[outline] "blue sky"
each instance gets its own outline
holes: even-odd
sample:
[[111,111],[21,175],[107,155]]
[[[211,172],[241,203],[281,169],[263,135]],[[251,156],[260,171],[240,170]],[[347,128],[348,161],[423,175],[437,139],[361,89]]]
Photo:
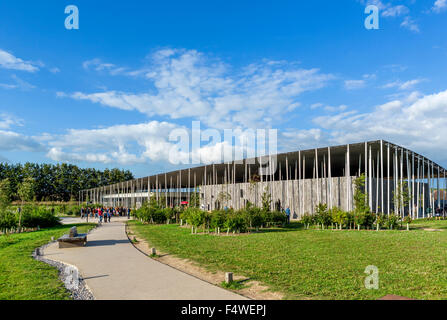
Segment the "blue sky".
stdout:
[[[386,139],[421,153],[442,164],[447,165],[445,137],[447,132],[447,0],[374,1],[354,0],[332,1],[249,1],[59,1],[30,2],[5,0],[0,3],[0,161],[19,162],[69,162],[85,167],[118,167],[131,169],[138,177],[177,167],[169,161],[169,133],[178,128],[191,129],[191,121],[201,121],[202,129],[241,129],[278,128],[278,148],[282,151],[380,139]],[[380,10],[380,30],[367,30],[364,26],[366,4],[376,4]],[[79,30],[65,30],[65,7],[72,4],[79,8]],[[212,159],[215,150],[221,145],[203,145],[202,157]]]

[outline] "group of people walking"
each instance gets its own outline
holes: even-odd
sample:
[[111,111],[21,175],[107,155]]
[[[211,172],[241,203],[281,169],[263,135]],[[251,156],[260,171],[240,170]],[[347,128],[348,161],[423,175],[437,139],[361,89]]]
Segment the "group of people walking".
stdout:
[[106,222],[104,223],[111,222],[111,217],[114,216],[118,217],[119,216],[123,217],[127,216],[128,219],[130,219],[131,212],[131,208],[117,207],[116,208],[110,207],[104,207],[92,208],[89,207],[85,208],[81,208],[81,219],[89,217],[93,217],[99,220],[99,223]]

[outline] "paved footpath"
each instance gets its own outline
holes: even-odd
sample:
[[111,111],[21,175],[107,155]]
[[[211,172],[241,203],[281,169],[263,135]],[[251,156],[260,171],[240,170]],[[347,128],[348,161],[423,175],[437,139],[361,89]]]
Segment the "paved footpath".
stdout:
[[125,225],[123,219],[112,218],[112,222],[105,224],[91,232],[88,236],[87,246],[78,248],[59,249],[56,242],[44,249],[44,258],[67,263],[76,266],[96,299],[103,300],[241,300],[246,298],[201,280],[151,259],[139,251],[129,242],[125,232]]

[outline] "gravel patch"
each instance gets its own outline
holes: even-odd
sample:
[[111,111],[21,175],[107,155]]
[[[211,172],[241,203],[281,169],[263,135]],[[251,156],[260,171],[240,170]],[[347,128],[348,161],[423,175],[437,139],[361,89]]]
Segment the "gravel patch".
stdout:
[[60,280],[64,283],[66,288],[70,292],[72,300],[95,300],[94,296],[86,284],[84,280],[75,266],[52,260],[44,258],[41,254],[42,254],[45,248],[55,241],[53,241],[41,247],[36,249],[32,254],[33,258],[37,260],[48,264],[58,269],[59,275]]

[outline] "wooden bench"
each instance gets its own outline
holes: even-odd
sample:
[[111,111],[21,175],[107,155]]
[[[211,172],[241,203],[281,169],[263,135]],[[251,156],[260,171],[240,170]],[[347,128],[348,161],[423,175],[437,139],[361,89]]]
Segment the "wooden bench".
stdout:
[[87,234],[78,234],[77,229],[76,227],[72,227],[69,234],[64,235],[58,239],[59,247],[60,248],[66,248],[81,247],[86,245],[87,241]]

